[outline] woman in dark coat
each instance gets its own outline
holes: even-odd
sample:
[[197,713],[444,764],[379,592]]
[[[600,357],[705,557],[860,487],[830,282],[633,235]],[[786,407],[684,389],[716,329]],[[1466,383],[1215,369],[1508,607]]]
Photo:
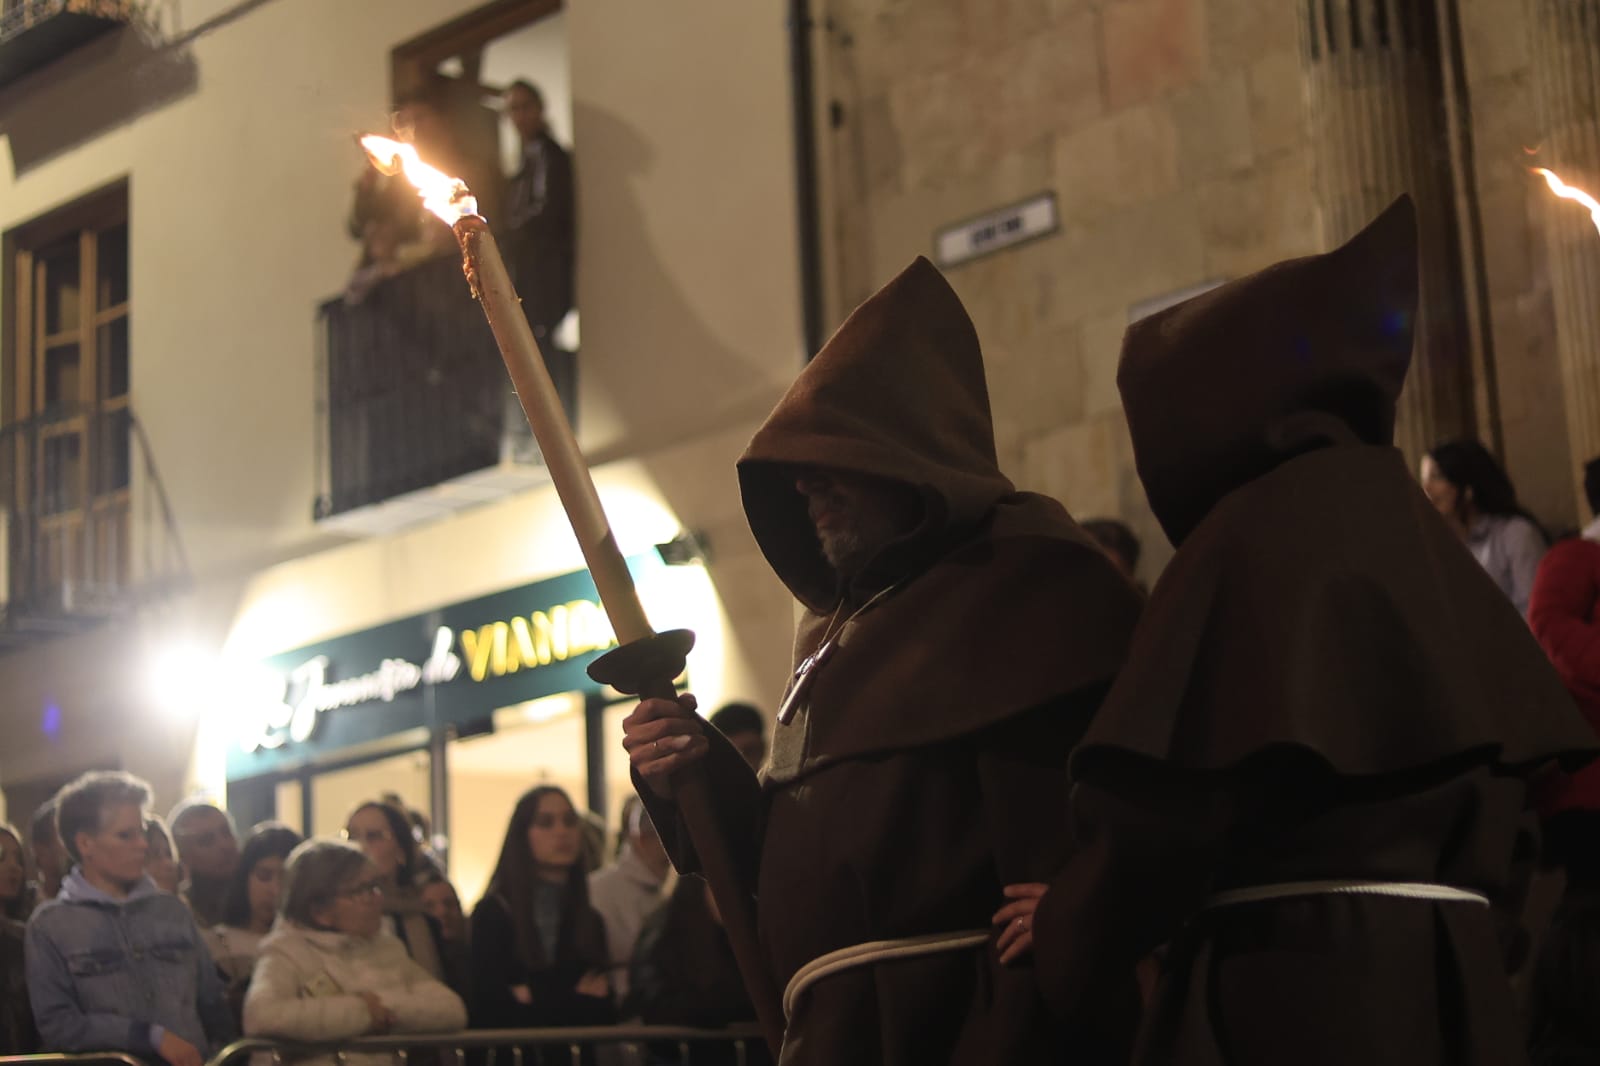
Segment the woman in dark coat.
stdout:
[[606,1025],[616,1020],[606,973],[609,965],[603,921],[589,905],[579,816],[565,792],[554,786],[540,786],[524,794],[515,807],[489,887],[472,914],[470,936],[474,987],[471,1002],[472,1025],[479,1028],[523,1028]]
[[1032,946],[1042,991],[1069,1016],[1095,1011],[1098,987],[1165,942],[1166,959],[1141,1025],[1134,1061],[1142,1066],[1503,1065],[1525,1061],[1493,904],[1516,904],[1527,865],[1528,776],[1554,758],[1587,751],[1595,742],[1520,617],[1423,495],[1392,442],[1397,398],[1409,364],[1418,293],[1415,211],[1404,199],[1342,249],[1266,269],[1132,326],[1118,374],[1142,482],[1177,553],[1151,596],[1124,669],[1073,757],[1073,817],[1081,851],[1049,888],[1011,886],[1002,948],[1011,958]]

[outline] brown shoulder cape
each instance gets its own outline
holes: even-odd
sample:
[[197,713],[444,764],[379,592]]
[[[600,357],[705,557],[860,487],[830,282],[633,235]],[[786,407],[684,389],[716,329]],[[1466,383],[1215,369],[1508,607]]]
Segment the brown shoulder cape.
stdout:
[[[808,769],[838,759],[953,740],[1078,691],[1109,684],[1124,656],[1140,607],[1137,594],[1054,500],[1031,494],[1012,494],[1001,500],[977,534],[860,617],[859,624],[815,676],[804,762]],[[808,610],[797,630],[796,662],[816,650],[830,616]]]
[[1324,447],[1295,458],[1231,493],[1189,534],[1154,590],[1124,668],[1071,761],[1075,778],[1095,779],[1127,753],[1193,771],[1225,771],[1274,748],[1310,751],[1341,775],[1386,775],[1468,757],[1519,771],[1565,753],[1589,752],[1596,744],[1524,622],[1422,495],[1397,449],[1378,446]]

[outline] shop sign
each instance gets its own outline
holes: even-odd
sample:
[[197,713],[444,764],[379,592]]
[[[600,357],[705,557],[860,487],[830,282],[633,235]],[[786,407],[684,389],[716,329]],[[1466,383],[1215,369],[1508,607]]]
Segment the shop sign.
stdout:
[[[377,738],[418,726],[465,722],[488,715],[498,708],[560,692],[594,688],[582,668],[617,641],[587,571],[580,571],[330,640],[278,656],[259,664],[252,677],[240,679],[239,743],[229,756],[229,778],[258,774],[318,751]],[[652,555],[628,560],[635,574],[661,564]]]
[[392,703],[399,695],[413,691],[423,684],[442,684],[457,678],[462,662],[452,649],[454,634],[449,627],[440,626],[435,636],[434,652],[422,665],[400,658],[385,658],[370,672],[335,680],[330,673],[331,661],[328,655],[315,655],[286,672],[265,669],[255,680],[256,689],[248,705],[250,710],[240,742],[246,754],[311,739],[321,714],[374,702]]

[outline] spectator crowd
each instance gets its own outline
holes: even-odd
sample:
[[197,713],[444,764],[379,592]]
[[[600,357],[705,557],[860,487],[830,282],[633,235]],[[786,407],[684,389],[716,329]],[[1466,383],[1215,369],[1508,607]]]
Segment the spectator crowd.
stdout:
[[[152,813],[150,786],[124,772],[95,771],[68,784],[32,818],[28,835],[0,823],[0,1055],[118,1050],[168,1066],[198,1066],[241,1035],[321,1045],[366,1035],[610,1025],[627,1020],[710,1027],[754,1020],[714,908],[697,879],[677,885],[650,820],[636,800],[625,805],[614,846],[561,788],[541,784],[516,803],[487,889],[468,916],[428,837],[426,820],[391,793],[355,806],[339,839],[308,839],[280,822],[262,822],[241,835],[227,811],[203,798],[182,801],[164,822]],[[754,760],[764,753],[763,719],[754,708],[733,704],[717,715]],[[633,1062],[677,1062],[675,1046],[629,1051]],[[392,1054],[344,1055],[354,1066],[384,1066]]]

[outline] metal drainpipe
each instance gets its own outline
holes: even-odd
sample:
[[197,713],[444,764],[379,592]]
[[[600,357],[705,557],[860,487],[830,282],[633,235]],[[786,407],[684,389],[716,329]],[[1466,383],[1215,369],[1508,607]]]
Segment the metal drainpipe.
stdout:
[[1485,266],[1486,252],[1478,185],[1471,94],[1465,64],[1465,49],[1457,0],[1438,0],[1445,99],[1450,149],[1455,175],[1456,206],[1461,250],[1462,284],[1475,383],[1473,413],[1479,437],[1503,458],[1504,446],[1488,278]]
[[822,287],[820,253],[816,137],[811,38],[812,23],[809,0],[790,0],[788,18],[798,244],[800,273],[803,340],[806,361],[814,356],[822,344]]

